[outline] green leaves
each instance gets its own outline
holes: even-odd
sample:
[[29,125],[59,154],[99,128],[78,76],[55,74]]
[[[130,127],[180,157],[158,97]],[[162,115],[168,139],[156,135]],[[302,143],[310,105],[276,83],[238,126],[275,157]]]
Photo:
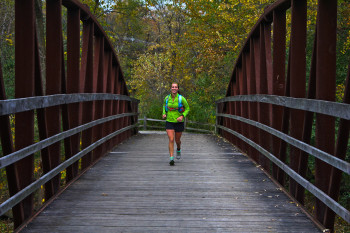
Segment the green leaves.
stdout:
[[[141,114],[147,115],[151,109],[149,105],[161,107],[162,100],[169,91],[171,82],[175,81],[179,83],[183,94],[189,101],[192,109],[197,109],[191,112],[189,119],[211,119],[215,114],[214,101],[226,95],[227,84],[230,78],[235,60],[248,34],[268,5],[272,4],[276,0],[215,0],[145,0],[84,0],[101,21],[117,51],[124,75],[127,81],[132,96],[142,100],[140,104]],[[338,22],[340,43],[338,48],[342,53],[337,62],[341,68],[344,62],[349,62],[345,58],[349,53],[350,43],[349,24],[349,2],[345,0],[339,0],[339,15]],[[317,0],[308,0],[308,40],[311,48],[317,13]],[[342,84],[346,74],[343,70],[337,69],[337,84]],[[287,31],[290,32],[290,12],[287,11]]]
[[[148,35],[149,44],[144,47],[145,51],[139,53],[137,59],[132,59],[131,71],[127,79],[132,95],[143,100],[140,104],[141,109],[149,109],[148,104],[143,101],[157,99],[160,109],[162,100],[169,91],[171,82],[175,81],[179,83],[183,93],[189,100],[192,109],[198,109],[190,114],[190,119],[199,119],[207,121],[215,116],[215,100],[224,96],[226,92],[226,87],[231,74],[234,61],[234,54],[238,54],[240,46],[245,38],[245,36],[256,21],[269,1],[235,1],[213,1],[195,0],[157,1],[147,0],[145,6],[147,11],[142,17],[142,21],[145,25],[142,32]],[[139,37],[143,35],[134,33],[135,37]],[[147,115],[147,111],[141,113]]]

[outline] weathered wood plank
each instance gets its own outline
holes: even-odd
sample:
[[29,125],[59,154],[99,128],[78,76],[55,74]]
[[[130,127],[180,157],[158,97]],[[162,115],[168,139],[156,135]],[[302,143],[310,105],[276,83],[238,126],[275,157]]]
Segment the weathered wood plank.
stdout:
[[118,146],[70,187],[25,228],[22,232],[207,232],[321,232],[291,200],[277,187],[268,178],[264,173],[234,147],[221,139],[210,135],[184,134],[182,140],[182,154],[183,158],[172,167],[168,163],[167,135],[155,134],[139,134],[128,141]]

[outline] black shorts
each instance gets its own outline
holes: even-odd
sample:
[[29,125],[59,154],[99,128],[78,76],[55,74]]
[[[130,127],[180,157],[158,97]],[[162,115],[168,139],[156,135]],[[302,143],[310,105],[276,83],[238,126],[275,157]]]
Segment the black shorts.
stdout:
[[184,130],[184,122],[179,122],[175,123],[166,121],[166,129],[176,130],[174,131],[176,132],[183,132]]

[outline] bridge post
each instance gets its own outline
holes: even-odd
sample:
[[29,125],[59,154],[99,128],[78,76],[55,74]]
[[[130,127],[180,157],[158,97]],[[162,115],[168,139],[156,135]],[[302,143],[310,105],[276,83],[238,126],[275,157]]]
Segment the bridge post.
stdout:
[[[113,56],[111,53],[108,57],[108,68],[107,87],[107,92],[113,94],[113,90],[115,83],[115,69],[113,69]],[[112,100],[108,100],[107,102],[106,100],[106,114],[107,116],[111,116],[113,111],[113,102]],[[113,121],[109,122],[106,125],[105,135],[107,135],[113,132]],[[113,147],[113,141],[111,138],[108,142],[107,147],[107,151],[110,151]]]
[[[119,81],[120,75],[120,68],[118,65],[115,69],[115,83],[114,88],[113,90],[114,94],[120,94],[120,79]],[[113,115],[116,115],[120,113],[119,111],[120,107],[120,101],[118,100],[113,102]],[[114,131],[120,129],[120,121],[121,120],[117,119],[115,121],[114,119],[113,127]],[[120,141],[120,137],[118,134],[113,140],[113,146],[119,143]]]
[[[68,8],[67,11],[67,94],[77,93],[81,93],[83,91],[81,85],[83,81],[80,75],[80,13],[80,9],[74,9]],[[75,103],[68,106],[69,124],[69,128],[75,128],[81,124],[81,103]],[[79,152],[80,142],[80,134],[77,134],[70,137],[71,143],[71,154],[74,155]],[[68,182],[78,175],[78,162],[67,168],[66,180]],[[70,159],[69,158],[66,154],[66,159]]]
[[[83,34],[82,47],[81,68],[80,79],[84,82],[83,87],[84,93],[94,93],[93,78],[93,73],[94,69],[93,64],[93,43],[94,25],[92,21],[88,19],[83,21]],[[92,110],[94,106],[93,101],[89,101],[82,104],[82,124],[83,124],[93,121],[93,115]],[[82,150],[92,144],[92,129],[90,128],[82,132]],[[92,152],[87,153],[82,159],[82,170],[86,169],[88,166],[92,164]]]
[[[257,85],[256,87],[257,78],[256,69],[258,65],[259,54],[258,51],[259,43],[258,39],[252,38],[251,37],[249,42],[250,52],[250,63],[249,80],[249,84],[247,89],[249,95],[252,95],[257,93]],[[258,121],[258,104],[255,102],[249,102],[249,119],[254,121]],[[259,136],[256,132],[256,128],[250,124],[249,129],[250,139],[256,143],[260,142],[259,141]],[[258,162],[259,160],[259,154],[257,150],[253,148],[250,149],[250,154],[254,161]]]
[[[305,98],[306,84],[306,50],[305,52],[306,44],[306,37],[307,5],[306,1],[292,0],[292,18],[291,47],[290,52],[291,56],[290,61],[290,96],[298,98]],[[304,112],[300,110],[292,109],[290,111],[290,135],[298,140],[302,140],[303,129],[304,125]],[[290,161],[290,167],[295,171],[297,171],[300,158],[301,151],[295,147],[291,146],[290,153],[291,160]],[[296,194],[296,188],[297,184],[294,180],[290,179],[290,192],[295,198]]]
[[[286,43],[286,12],[283,10],[279,11],[275,10],[273,13],[273,63],[272,61],[273,68],[272,81],[273,95],[283,96],[285,93],[285,77]],[[281,131],[282,127],[283,111],[283,107],[274,105],[272,107],[272,127],[277,130]],[[281,159],[280,152],[281,140],[276,137],[273,137],[272,153],[278,158]],[[278,179],[278,170],[280,170],[274,163],[272,172],[275,179]],[[282,185],[281,181],[279,181]]]
[[[34,96],[35,51],[35,25],[34,4],[34,0],[28,0],[24,1],[16,0],[15,5],[15,35],[16,33],[15,42],[15,76],[15,98],[22,98]],[[15,150],[19,150],[32,144],[34,140],[34,111],[28,111],[20,113],[16,113],[15,116],[16,121],[15,128]],[[20,171],[20,175],[18,178],[18,188],[23,189],[33,181],[34,161],[34,155],[30,155],[15,164],[16,168]],[[30,195],[23,200],[20,208],[24,208],[22,209],[14,208],[14,223],[16,229],[24,220],[31,216],[33,209],[33,195]]]
[[216,103],[216,116],[214,129],[214,133],[217,134],[218,134],[218,130],[217,126],[219,125],[219,117],[217,115],[219,112],[219,103]]
[[[11,132],[10,120],[8,115],[2,115],[0,118],[0,129],[1,144],[3,152],[3,157],[14,152],[13,143],[13,136]],[[20,190],[19,185],[19,174],[18,169],[16,164],[12,164],[6,167],[6,174],[10,196],[15,195]],[[14,224],[16,226],[20,225],[24,215],[23,210],[23,205],[24,204],[20,203],[12,208],[13,212]],[[5,88],[3,80],[2,67],[0,60],[0,100],[7,100],[6,95]]]
[[[331,0],[319,0],[317,18],[317,47],[316,70],[316,99],[334,101],[335,99],[336,63],[336,52],[337,18],[337,1]],[[335,122],[334,117],[316,114],[316,147],[330,154],[334,155],[335,143]],[[316,158],[315,163],[315,183],[321,190],[327,193],[330,183],[330,178],[331,166]],[[317,199],[315,208],[316,212],[316,218],[320,221],[327,227],[333,227],[334,223],[334,215],[332,218],[326,219],[325,218],[326,205]]]
[[[349,136],[350,132],[350,120],[341,119],[339,125],[335,155],[338,158],[344,160],[346,156],[347,152]],[[341,181],[342,179],[342,172],[339,170],[333,167],[330,173],[330,180],[328,190],[328,195],[335,200],[339,199]],[[332,230],[334,226],[334,222],[336,214],[331,210],[328,206],[324,214],[324,221],[325,221],[324,225],[329,227]],[[349,63],[345,90],[343,103],[350,104],[350,65]]]
[[[64,74],[62,71],[63,62],[62,64],[63,57],[62,30],[61,1],[50,0],[46,2],[47,6],[47,15],[46,32],[47,30],[46,43],[46,95],[61,94],[62,77]],[[61,117],[60,113],[61,109],[60,106],[48,107],[45,112],[47,121],[47,129],[48,137],[55,135],[61,131]],[[56,143],[48,147],[50,155],[45,167],[43,167],[45,173],[59,165],[61,153],[60,143]],[[60,175],[58,175],[46,184],[46,200],[58,192],[60,185]]]
[[[241,95],[240,84],[239,74],[241,67],[237,67],[236,71],[235,69],[235,73],[236,81],[234,86],[234,95]],[[241,102],[239,101],[235,101],[234,104],[233,112],[230,114],[233,115],[241,116]],[[242,134],[242,123],[238,121],[234,120],[234,131],[239,132],[237,133]],[[237,139],[235,144],[243,151],[243,146],[244,142],[242,140],[238,139]],[[233,135],[229,134],[229,137],[233,138]]]
[[[106,71],[104,66],[105,62],[104,42],[104,38],[98,35],[95,35],[94,40],[94,71],[93,75],[94,89],[96,93],[105,93],[106,89],[106,75],[105,77]],[[93,114],[94,119],[96,120],[104,117],[104,105],[103,107],[105,101],[101,100],[102,101],[95,101],[94,106],[95,106],[95,110]],[[99,125],[93,127],[92,131],[92,137],[93,137],[92,141],[93,143],[97,141],[102,138],[102,134],[103,126]],[[95,161],[102,156],[103,148],[105,144],[99,146],[93,150],[93,161]]]
[[[247,80],[249,64],[249,53],[245,53],[243,54],[242,55],[242,70],[241,70],[239,78],[240,78],[241,90],[241,94],[243,95],[247,95]],[[249,118],[249,111],[248,107],[249,105],[247,102],[243,101],[241,103],[242,111],[241,113],[242,117],[247,118],[245,119]],[[249,127],[247,124],[243,123],[242,126],[242,135],[249,138]],[[246,143],[244,141],[244,153],[248,153],[250,146]]]
[[[260,44],[259,70],[257,86],[257,94],[268,94],[268,79],[272,77],[271,70],[271,65],[272,61],[271,54],[271,25],[263,23],[260,26],[260,39],[259,37]],[[270,125],[270,106],[265,103],[259,103],[258,106],[259,118],[259,122],[268,126]],[[267,151],[271,151],[271,135],[267,133],[263,130],[259,130],[259,144],[263,146]],[[259,158],[259,163],[266,171],[270,172],[270,168],[271,164],[269,160],[262,154]]]
[[146,130],[147,128],[147,118],[145,114],[144,118],[143,129]]

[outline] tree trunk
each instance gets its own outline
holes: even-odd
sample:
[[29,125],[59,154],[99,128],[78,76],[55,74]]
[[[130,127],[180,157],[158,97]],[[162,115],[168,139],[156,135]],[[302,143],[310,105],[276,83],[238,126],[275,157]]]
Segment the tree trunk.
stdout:
[[[35,7],[36,27],[36,31],[38,42],[39,51],[40,57],[41,75],[42,77],[43,87],[47,86],[46,85],[45,71],[46,65],[45,67],[46,61],[45,63],[46,58],[45,53],[46,55],[45,48],[45,43],[44,18],[42,10],[42,1],[40,0],[35,0]],[[44,88],[43,92],[46,89]]]

